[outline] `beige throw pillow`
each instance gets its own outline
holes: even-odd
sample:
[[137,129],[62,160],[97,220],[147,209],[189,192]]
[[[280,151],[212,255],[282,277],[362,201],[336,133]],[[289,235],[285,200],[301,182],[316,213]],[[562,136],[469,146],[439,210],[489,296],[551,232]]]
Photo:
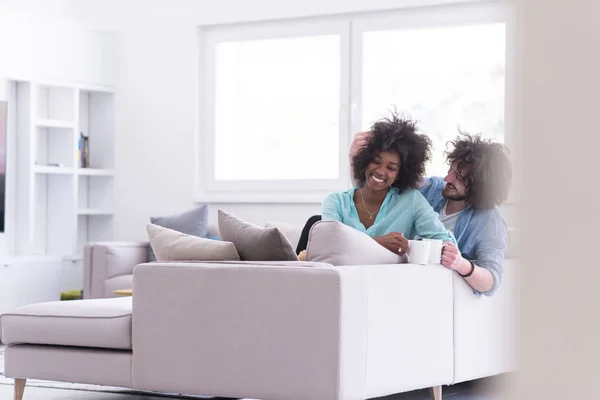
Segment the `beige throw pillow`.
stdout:
[[148,223],[147,228],[150,243],[158,261],[239,261],[240,258],[233,243],[225,241],[212,240],[182,233],[171,229]]
[[218,210],[218,221],[221,238],[234,244],[242,260],[249,261],[297,261],[298,259],[294,249],[287,238],[279,229],[274,227],[268,228],[263,228],[247,222],[225,212]]
[[337,221],[318,221],[312,227],[310,231],[306,253],[306,261],[315,262],[322,262],[329,263],[335,266],[391,264],[407,263],[407,258],[392,252],[380,245],[372,238],[365,233]]

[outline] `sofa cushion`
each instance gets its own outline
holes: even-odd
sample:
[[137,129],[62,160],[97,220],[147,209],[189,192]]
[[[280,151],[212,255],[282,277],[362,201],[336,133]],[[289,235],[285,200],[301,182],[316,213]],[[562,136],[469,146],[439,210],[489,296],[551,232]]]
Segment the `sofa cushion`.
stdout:
[[348,265],[361,265],[394,264],[403,263],[407,262],[407,258],[394,253],[381,246],[372,238],[363,232],[337,221],[317,221],[312,227],[309,234],[306,257],[306,261],[322,262],[329,263],[335,266]]
[[267,228],[263,228],[247,222],[225,212],[218,210],[218,222],[222,240],[229,241],[234,244],[242,260],[251,261],[298,261],[298,258],[288,238],[276,227]]
[[23,306],[4,314],[0,317],[1,339],[4,344],[37,344],[87,347],[131,350],[132,301],[131,297],[118,298],[47,302]]
[[147,230],[150,242],[158,261],[179,261],[183,260],[192,261],[218,261],[241,260],[233,243],[226,241],[215,240],[206,238],[200,238],[192,235],[188,235],[177,231],[152,224],[147,224]]
[[[205,203],[198,207],[181,213],[168,216],[158,217],[151,217],[151,223],[157,225],[187,234],[199,237],[206,237],[208,234],[208,207]],[[151,245],[149,247],[148,257],[149,261],[154,261],[157,260]]]

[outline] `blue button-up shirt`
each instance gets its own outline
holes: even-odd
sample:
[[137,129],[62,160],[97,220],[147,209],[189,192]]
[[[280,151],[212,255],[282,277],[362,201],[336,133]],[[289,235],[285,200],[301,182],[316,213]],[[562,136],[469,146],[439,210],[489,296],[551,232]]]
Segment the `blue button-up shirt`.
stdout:
[[[503,268],[504,256],[508,248],[508,231],[506,223],[498,208],[483,210],[474,210],[470,205],[460,212],[454,230],[454,234],[463,257],[474,262],[478,266],[488,269],[494,277],[494,285],[490,291],[482,293],[489,296],[493,294],[500,285]],[[438,177],[426,178],[423,186],[419,190],[438,214],[441,211],[445,201],[442,194],[445,184],[442,178]]]

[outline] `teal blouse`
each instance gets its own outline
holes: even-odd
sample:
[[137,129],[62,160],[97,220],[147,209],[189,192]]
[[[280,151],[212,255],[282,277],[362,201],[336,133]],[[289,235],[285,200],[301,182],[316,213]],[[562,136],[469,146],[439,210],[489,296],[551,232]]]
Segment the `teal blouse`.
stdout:
[[407,189],[400,193],[396,188],[390,188],[372,225],[367,230],[361,222],[353,198],[357,187],[341,192],[334,192],[327,196],[322,204],[322,220],[339,221],[363,232],[372,237],[385,235],[391,232],[402,232],[406,238],[411,240],[417,237],[438,239],[456,244],[456,240],[451,232],[447,230],[439,219],[437,214],[425,198],[417,189]]

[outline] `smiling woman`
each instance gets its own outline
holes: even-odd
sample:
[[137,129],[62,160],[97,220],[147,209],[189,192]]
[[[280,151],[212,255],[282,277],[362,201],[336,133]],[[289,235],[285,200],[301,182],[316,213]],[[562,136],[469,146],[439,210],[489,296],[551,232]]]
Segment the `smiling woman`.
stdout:
[[372,134],[367,145],[354,156],[352,162],[353,176],[357,186],[342,192],[335,192],[326,197],[322,206],[322,219],[339,221],[366,233],[388,250],[404,255],[408,247],[408,240],[417,236],[455,242],[453,235],[445,228],[432,208],[416,188],[424,175],[426,165],[431,156],[431,141],[427,136],[417,132],[416,125],[410,118],[400,117],[394,112],[391,116],[375,123],[371,129]]

